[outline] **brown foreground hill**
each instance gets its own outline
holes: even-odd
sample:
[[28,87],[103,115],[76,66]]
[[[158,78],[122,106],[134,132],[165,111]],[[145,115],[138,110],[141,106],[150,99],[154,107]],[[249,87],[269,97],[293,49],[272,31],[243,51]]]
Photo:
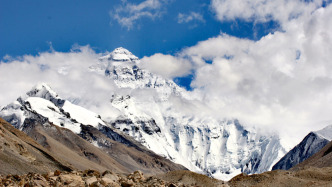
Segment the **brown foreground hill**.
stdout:
[[[96,129],[85,125],[83,132],[86,134],[79,136],[67,129],[56,126],[49,122],[41,123],[35,120],[26,120],[23,128],[23,132],[15,128],[10,124],[0,118],[0,174],[24,174],[29,172],[42,173],[58,170],[63,171],[80,170],[93,169],[101,172],[107,170],[119,173],[130,173],[137,170],[140,170],[148,174],[154,174],[163,173],[174,170],[185,170],[186,168],[178,164],[172,162],[148,150],[138,143],[130,139],[125,139],[130,146],[112,140],[107,137]],[[100,147],[96,146],[87,140],[96,140],[101,141],[108,146]],[[84,140],[81,136],[84,136]]]
[[71,171],[72,167],[67,163],[61,160],[56,157],[46,149],[24,133],[16,129],[11,125],[0,118],[0,174],[6,174],[10,173],[17,174],[24,174],[28,172],[35,172],[42,173],[58,169],[58,170]]
[[[73,165],[74,168],[80,170],[92,169],[100,171],[110,170],[119,173],[128,173],[140,170],[146,173],[162,173],[174,170],[185,169],[187,168],[172,162],[148,150],[137,142],[128,138],[127,141],[131,141],[131,146],[128,146],[119,142],[114,141],[110,139],[98,130],[90,126],[82,126],[82,133],[80,136],[67,129],[51,124],[45,124],[41,125],[40,123],[34,121],[29,123],[27,127],[23,128],[25,132],[52,153]],[[102,141],[105,146],[101,147],[93,145],[92,143],[98,141],[96,140]]]
[[308,168],[301,170],[296,171],[276,170],[267,172],[260,174],[247,175],[241,174],[233,178],[228,182],[229,186],[240,187],[254,186],[261,187],[269,186],[272,187],[287,187],[285,186],[294,187],[312,186],[323,187],[328,187],[332,186],[332,167],[318,168],[310,167],[312,168]]

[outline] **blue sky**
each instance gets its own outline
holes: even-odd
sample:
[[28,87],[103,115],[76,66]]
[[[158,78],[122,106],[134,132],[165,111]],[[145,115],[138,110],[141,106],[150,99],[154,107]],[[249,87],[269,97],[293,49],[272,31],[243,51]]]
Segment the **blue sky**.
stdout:
[[[74,44],[83,45],[89,45],[94,49],[101,52],[110,51],[117,47],[121,46],[126,48],[133,52],[137,57],[149,56],[155,53],[160,53],[173,54],[185,47],[194,45],[198,42],[220,34],[221,32],[240,37],[248,38],[256,40],[278,27],[275,22],[259,23],[252,21],[244,21],[240,19],[220,22],[216,17],[215,13],[211,11],[210,2],[205,0],[174,0],[163,3],[161,8],[157,8],[158,15],[154,18],[144,16],[133,22],[133,26],[129,28],[118,23],[110,14],[126,4],[116,0],[109,0],[91,1],[87,0],[75,1],[77,0],[69,1],[65,0],[54,1],[36,0],[34,1],[0,0],[0,59],[7,55],[14,56],[18,56],[26,54],[35,54],[49,50],[51,44],[56,51],[69,51]],[[201,16],[200,19],[196,19],[179,22],[179,14],[189,15],[195,13]],[[127,3],[138,4],[144,1],[129,1]],[[122,12],[122,16],[128,16],[126,12]]]
[[[268,33],[278,29],[278,22],[271,21],[262,23],[251,20],[235,19],[221,22],[216,18],[216,14],[212,11],[210,2],[203,0],[182,0],[160,1],[162,5],[154,10],[148,7],[143,10],[150,11],[157,15],[153,17],[144,16],[132,22],[132,26],[129,27],[120,23],[113,18],[116,11],[122,8],[126,9],[126,4],[138,5],[145,1],[131,1],[123,2],[116,0],[111,0],[91,1],[87,0],[79,1],[48,1],[40,0],[32,1],[7,1],[1,0],[0,11],[0,59],[7,55],[15,57],[30,54],[34,55],[52,48],[57,51],[68,52],[74,44],[83,45],[90,45],[95,51],[100,52],[111,51],[116,48],[121,46],[126,48],[140,58],[158,53],[170,54],[174,54],[186,47],[192,46],[199,42],[218,35],[222,32],[238,37],[257,40]],[[174,80],[182,86],[191,90],[190,85],[193,75],[182,77]],[[126,18],[132,15],[124,10],[118,14]],[[181,13],[183,19],[180,21]]]

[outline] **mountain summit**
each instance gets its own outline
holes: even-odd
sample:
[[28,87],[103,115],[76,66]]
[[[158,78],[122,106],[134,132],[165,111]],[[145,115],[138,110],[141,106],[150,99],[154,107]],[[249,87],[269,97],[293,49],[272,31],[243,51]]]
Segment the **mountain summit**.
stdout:
[[131,52],[126,49],[122,47],[118,47],[120,48],[117,48],[107,55],[100,58],[101,59],[106,59],[110,61],[130,62],[137,62],[139,61],[138,57],[137,57],[131,53]]

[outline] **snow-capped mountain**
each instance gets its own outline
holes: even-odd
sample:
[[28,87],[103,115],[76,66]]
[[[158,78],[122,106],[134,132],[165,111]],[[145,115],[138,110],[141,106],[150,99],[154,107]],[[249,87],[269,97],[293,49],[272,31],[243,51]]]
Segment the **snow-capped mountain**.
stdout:
[[[157,112],[161,112],[162,118],[153,118],[140,110],[143,106],[131,96],[121,97],[117,96],[112,100],[112,104],[124,113],[124,116],[120,116],[118,120],[111,123],[114,127],[130,135],[147,147],[155,152],[183,165],[193,171],[206,173],[221,179],[227,180],[242,172],[250,174],[263,172],[271,169],[272,165],[285,154],[284,149],[281,147],[278,136],[274,135],[270,136],[253,131],[248,131],[236,120],[224,120],[222,121],[211,118],[198,118],[194,116],[188,116],[181,114],[181,111],[173,108],[168,108],[166,112],[156,107],[157,103],[149,104],[148,107]],[[157,114],[152,115],[157,117]]]
[[[112,169],[122,172],[132,172],[136,170],[140,170],[149,173],[161,173],[174,170],[185,169],[187,168],[174,163],[152,152],[130,137],[122,133],[103,121],[99,115],[86,109],[61,98],[47,84],[41,83],[36,86],[24,95],[20,97],[14,102],[4,107],[0,111],[0,116],[18,129],[24,132],[51,151],[58,150],[53,153],[57,155],[81,170],[94,168],[95,169]],[[71,151],[64,151],[67,153],[60,153],[69,148]],[[85,163],[79,163],[76,159],[77,159]],[[55,128],[57,126],[64,128]],[[70,129],[65,131],[62,129]]]
[[166,99],[172,95],[181,96],[186,98],[190,98],[185,90],[177,85],[171,80],[164,79],[163,77],[152,73],[144,69],[140,69],[140,60],[130,52],[126,49],[119,47],[109,54],[100,58],[99,64],[92,65],[90,68],[91,71],[95,71],[98,73],[103,74],[109,78],[114,81],[119,88],[142,89],[147,89],[151,88],[159,94],[160,99]]
[[[191,170],[208,174],[221,179],[227,180],[241,172],[250,173],[257,173],[269,170],[276,161],[284,155],[284,150],[280,144],[279,139],[276,135],[272,135],[264,134],[246,129],[236,120],[220,120],[207,116],[201,117],[194,114],[186,113],[177,107],[177,100],[181,103],[186,103],[197,102],[197,96],[176,85],[172,80],[169,80],[141,68],[139,59],[127,50],[123,48],[118,48],[108,55],[102,57],[99,66],[104,68],[104,75],[114,81],[119,88],[125,88],[133,90],[129,94],[125,95],[117,94],[112,95],[111,102],[113,106],[123,113],[115,120],[111,122],[114,127],[124,132],[133,137],[147,147],[155,152],[168,158],[177,163],[180,163]],[[91,69],[98,69],[93,65]],[[98,72],[102,73],[103,71],[99,68]],[[150,97],[145,96],[148,91]]]
[[332,125],[330,125],[320,130],[315,132],[311,132],[297,145],[291,150],[283,157],[273,166],[272,170],[283,169],[283,170],[287,170],[293,167],[307,159],[319,151],[332,140]]
[[[52,122],[69,129],[79,134],[82,129],[79,124],[93,126],[114,140],[124,143],[127,141],[115,132],[120,131],[130,136],[152,151],[186,167],[193,171],[207,174],[220,179],[227,180],[242,172],[250,174],[263,172],[271,169],[274,164],[285,154],[285,149],[281,146],[278,135],[261,132],[253,128],[248,129],[241,125],[237,119],[218,119],[212,116],[206,115],[201,112],[193,112],[196,103],[201,103],[199,96],[180,87],[172,81],[141,68],[139,59],[127,50],[119,47],[109,54],[100,58],[99,64],[92,64],[88,70],[105,76],[119,88],[110,94],[110,98],[105,102],[110,102],[112,107],[118,110],[120,115],[116,117],[101,116],[81,107],[78,98],[77,106],[66,100],[60,98],[45,84],[40,85],[13,103],[1,109],[0,115],[19,129],[26,116],[26,110],[40,114],[46,117]],[[101,119],[112,119],[105,122]]]
[[26,118],[30,118],[34,113],[41,115],[47,118],[51,122],[56,125],[69,129],[78,135],[81,131],[81,124],[86,125],[90,125],[94,127],[98,127],[100,125],[106,125],[100,118],[98,115],[82,107],[75,105],[68,101],[62,99],[51,89],[49,85],[41,83],[28,92],[24,96],[20,97],[14,102],[4,107],[0,112],[0,116],[13,125],[18,129],[22,130],[23,125]]

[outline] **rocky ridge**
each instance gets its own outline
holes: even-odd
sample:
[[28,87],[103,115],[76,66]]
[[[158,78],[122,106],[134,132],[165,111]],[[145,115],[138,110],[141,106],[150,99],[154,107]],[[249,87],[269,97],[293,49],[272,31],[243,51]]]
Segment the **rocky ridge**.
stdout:
[[325,167],[332,167],[332,141],[331,141],[319,151],[315,154],[309,158],[297,165],[291,168],[291,170],[299,170],[304,169],[310,167],[324,168]]

